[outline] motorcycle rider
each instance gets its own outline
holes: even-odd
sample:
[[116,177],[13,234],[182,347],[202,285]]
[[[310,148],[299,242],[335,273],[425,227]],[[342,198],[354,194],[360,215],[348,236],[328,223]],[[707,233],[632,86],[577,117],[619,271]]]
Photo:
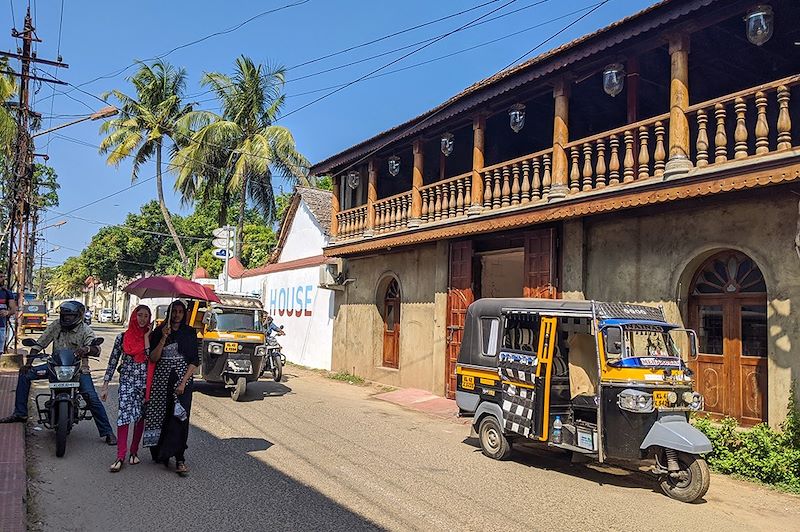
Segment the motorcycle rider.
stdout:
[[275,325],[274,320],[271,315],[267,313],[264,320],[265,333],[268,338],[272,338],[272,332],[275,332],[276,336],[286,335],[282,328]]
[[[14,413],[10,416],[0,419],[0,423],[26,422],[28,414],[28,398],[32,380],[47,378],[47,364],[31,366],[32,357],[40,352],[52,342],[54,350],[65,349],[74,349],[77,356],[99,356],[99,347],[90,345],[95,338],[95,332],[84,322],[85,305],[77,301],[66,301],[59,306],[59,319],[51,323],[37,341],[24,365],[20,369],[17,386]],[[80,391],[87,403],[100,435],[108,445],[116,445],[117,441],[103,405],[98,396],[88,370],[81,367]]]

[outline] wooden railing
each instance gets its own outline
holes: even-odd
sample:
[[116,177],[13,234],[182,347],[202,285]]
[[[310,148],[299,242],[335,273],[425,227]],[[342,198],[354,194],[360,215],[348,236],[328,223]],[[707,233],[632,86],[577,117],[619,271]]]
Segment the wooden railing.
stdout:
[[[789,77],[691,106],[687,111],[695,140],[693,162],[699,168],[734,160],[744,159],[753,155],[759,155],[791,149],[794,144],[791,134],[790,100],[791,88],[800,84],[800,74]],[[771,105],[778,112],[770,112]]]
[[337,213],[338,227],[337,239],[348,239],[362,236],[366,228],[367,212],[367,206],[365,205]]
[[375,211],[375,233],[381,233],[400,229],[406,227],[410,216],[411,202],[411,192],[405,192],[390,197],[378,200],[374,203]]
[[421,222],[425,223],[443,220],[464,216],[471,203],[471,172],[464,174],[435,183],[420,188],[421,202]]
[[547,198],[551,185],[551,166],[552,148],[551,148],[481,169],[481,174],[484,182],[483,205],[483,210],[490,210],[533,202]]

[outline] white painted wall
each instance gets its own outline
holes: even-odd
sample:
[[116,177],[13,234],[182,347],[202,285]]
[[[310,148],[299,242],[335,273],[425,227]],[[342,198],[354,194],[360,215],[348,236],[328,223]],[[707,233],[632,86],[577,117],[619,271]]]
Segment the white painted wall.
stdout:
[[292,224],[277,262],[285,262],[315,256],[322,254],[322,249],[326,244],[326,236],[305,202],[301,200],[296,211]]

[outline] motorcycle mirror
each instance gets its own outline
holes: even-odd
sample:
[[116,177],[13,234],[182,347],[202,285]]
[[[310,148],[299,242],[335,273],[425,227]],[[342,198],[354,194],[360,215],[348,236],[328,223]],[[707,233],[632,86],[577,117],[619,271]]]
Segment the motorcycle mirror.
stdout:
[[104,343],[104,338],[100,337],[96,337],[96,338],[92,340],[91,345],[94,346],[98,346]]
[[30,338],[26,338],[22,340],[22,345],[26,347],[32,347],[38,344],[32,339]]
[[284,326],[282,324],[281,326],[280,324],[279,329],[283,330]]

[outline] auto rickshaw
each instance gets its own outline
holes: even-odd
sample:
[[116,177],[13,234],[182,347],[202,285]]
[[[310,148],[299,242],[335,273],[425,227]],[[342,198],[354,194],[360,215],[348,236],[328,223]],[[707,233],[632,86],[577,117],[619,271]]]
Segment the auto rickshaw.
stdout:
[[703,409],[703,397],[692,388],[692,375],[683,357],[697,357],[696,334],[666,321],[661,308],[630,304],[524,298],[520,299],[479,299],[468,307],[456,371],[457,379],[456,400],[462,416],[471,416],[484,455],[501,460],[511,455],[512,443],[523,443],[571,452],[599,462],[611,462],[633,470],[648,464],[666,495],[683,502],[693,502],[704,496],[709,487],[710,471],[702,455],[712,450],[711,442],[688,422],[689,414]]
[[27,301],[23,304],[20,325],[23,332],[34,331],[43,331],[47,326],[47,307],[44,301]]
[[197,330],[200,347],[200,361],[199,376],[207,382],[222,384],[231,391],[231,396],[235,402],[242,400],[246,392],[247,383],[257,381],[261,373],[267,351],[262,323],[263,308],[260,299],[253,297],[219,294],[220,303],[194,300],[189,301],[189,323]]

